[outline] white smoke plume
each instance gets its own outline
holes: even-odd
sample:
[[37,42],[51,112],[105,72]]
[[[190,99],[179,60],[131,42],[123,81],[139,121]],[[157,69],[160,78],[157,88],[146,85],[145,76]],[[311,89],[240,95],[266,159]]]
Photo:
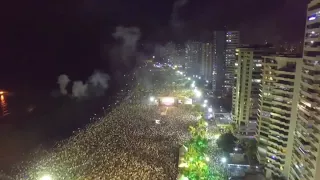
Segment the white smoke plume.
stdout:
[[121,53],[120,51],[122,60],[126,60],[130,57],[135,55],[137,43],[140,38],[141,34],[140,29],[136,27],[126,27],[118,26],[120,27],[116,27],[116,31],[111,35],[116,39],[118,39],[122,40]]
[[58,77],[58,81],[57,83],[59,84],[60,92],[62,95],[67,95],[68,92],[67,92],[66,88],[68,84],[70,81],[69,77],[67,75],[63,74],[62,74]]
[[83,84],[83,82],[81,81],[75,81],[73,82],[72,93],[73,97],[77,97],[78,98],[83,97],[87,95],[87,89],[88,85],[87,84]]
[[92,76],[89,77],[89,83],[90,83],[94,86],[100,86],[104,89],[107,89],[108,87],[108,82],[110,79],[109,75],[98,71],[95,71]]
[[[95,96],[100,96],[104,94],[106,90],[109,86],[109,82],[110,78],[108,74],[98,71],[94,71],[94,72],[88,79],[86,83],[84,83],[81,81],[74,81],[72,87],[72,96],[78,98],[94,95]],[[67,75],[63,74],[58,77],[58,82],[60,89],[61,94],[66,95],[67,93],[66,87],[70,81],[70,80]]]
[[183,24],[180,19],[179,14],[179,9],[181,8],[188,3],[188,0],[176,0],[173,5],[173,8],[171,16],[171,25],[174,27],[179,27]]

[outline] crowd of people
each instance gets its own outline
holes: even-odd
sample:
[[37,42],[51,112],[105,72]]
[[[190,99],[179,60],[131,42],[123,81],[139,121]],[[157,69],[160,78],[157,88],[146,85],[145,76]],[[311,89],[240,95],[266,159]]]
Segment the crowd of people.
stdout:
[[126,179],[149,180],[151,179],[164,180],[176,179],[178,172],[178,159],[179,147],[189,138],[188,127],[196,123],[196,117],[192,115],[187,108],[179,107],[169,107],[166,111],[166,116],[161,113],[162,109],[158,106],[145,103],[141,103],[141,99],[144,95],[139,91],[135,91],[135,93],[131,94],[131,98],[121,103],[103,118],[90,124],[85,128],[76,132],[68,139],[59,143],[53,150],[34,153],[34,158],[18,168],[19,172],[14,179],[38,179],[42,176],[47,175],[51,176],[55,180],[122,180]]

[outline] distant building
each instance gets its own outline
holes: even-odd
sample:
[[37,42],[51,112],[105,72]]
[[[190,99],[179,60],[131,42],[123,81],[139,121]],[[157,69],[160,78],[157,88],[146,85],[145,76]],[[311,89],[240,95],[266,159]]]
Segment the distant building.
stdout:
[[277,52],[282,53],[298,54],[302,54],[303,47],[303,43],[302,42],[298,42],[292,43],[285,42],[280,44],[279,44],[276,46]]
[[200,42],[192,41],[188,41],[185,46],[185,56],[186,62],[185,60],[186,71],[191,74],[199,74],[200,70],[201,49],[201,44]]
[[236,60],[236,55],[235,49],[239,46],[240,38],[240,33],[237,31],[215,31],[213,34],[213,50],[214,54],[213,59],[213,69],[212,84],[212,88],[214,92],[217,96],[231,96],[232,92],[233,83],[234,75],[234,64]]
[[294,56],[279,56],[265,56],[262,63],[262,79],[260,104],[257,133],[256,138],[258,142],[258,148],[257,157],[260,163],[265,165],[267,178],[276,177],[284,177],[288,179],[290,169],[291,169],[292,152],[294,139],[294,135],[297,119],[297,106],[299,98],[299,94],[301,78],[302,58]]
[[201,43],[201,56],[200,71],[200,75],[203,76],[204,80],[210,81],[212,80],[213,62],[213,48],[212,43]]
[[262,64],[263,56],[275,54],[275,49],[269,45],[247,45],[236,49],[236,55],[237,59],[235,63],[235,70],[234,83],[232,103],[232,117],[233,121],[237,124],[237,128],[236,135],[240,137],[254,137],[256,131],[258,108],[259,110],[259,96],[262,77],[261,78],[262,70]]

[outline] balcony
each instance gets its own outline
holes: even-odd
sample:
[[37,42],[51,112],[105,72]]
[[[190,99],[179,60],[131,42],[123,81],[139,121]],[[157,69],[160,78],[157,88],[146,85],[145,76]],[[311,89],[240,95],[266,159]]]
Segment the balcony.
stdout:
[[298,170],[297,172],[296,169],[291,166],[290,171],[296,178],[294,179],[299,178],[297,179],[301,180],[301,174]]
[[318,88],[319,90],[319,84],[316,84],[312,82],[305,81],[301,81],[301,85],[308,88],[317,90]]
[[320,121],[320,114],[318,113],[314,113],[314,117],[315,119],[313,120],[317,120]]
[[306,154],[306,153],[300,150],[299,147],[294,147],[294,150],[302,157],[300,158],[305,158]]
[[311,169],[315,169],[316,165],[316,159],[312,159],[306,158],[307,165],[308,163],[309,165],[310,170]]
[[291,110],[292,109],[281,105],[275,105],[272,107],[270,108],[276,112],[278,112],[282,114],[282,115],[286,115],[290,116]]
[[303,95],[312,99],[314,99],[318,97],[317,93],[313,93],[308,91],[308,90],[301,89],[301,91],[300,91],[302,95]]
[[[318,45],[317,47],[305,46],[304,49],[304,51],[320,51],[320,47]],[[315,21],[319,21],[320,19],[320,18],[316,19],[318,20],[312,21],[312,23],[309,21],[308,20],[307,24],[311,24],[315,23]]]
[[314,115],[315,113],[313,111],[306,108],[299,104],[298,107],[299,110],[310,117]]
[[320,146],[319,145],[319,144],[320,140],[319,142],[320,136],[316,134],[310,134],[308,139],[311,144],[316,147]]
[[294,79],[280,77],[276,77],[273,79],[276,79],[276,82],[282,85],[283,85],[292,86],[290,87],[294,86]]
[[288,91],[286,90],[280,89],[276,88],[278,89],[274,88],[275,89],[271,90],[277,94],[288,94],[293,95],[293,92]]
[[285,106],[289,108],[291,108],[291,102],[289,101],[281,101],[283,102],[279,101],[274,101],[274,99],[271,103],[274,105],[278,105]]
[[282,83],[274,82],[275,87],[276,86],[280,86],[288,88],[292,88],[292,85],[291,84],[287,84],[280,82]]
[[302,122],[301,123],[297,123],[297,127],[302,130],[306,133],[311,133],[312,131],[311,127],[313,126],[310,127],[306,126],[306,124]]
[[[320,32],[320,28],[315,28],[311,29],[306,29],[306,33],[311,33],[312,31],[316,32]],[[317,9],[316,12],[318,11]],[[313,15],[313,10],[312,13]],[[310,12],[310,11],[309,10],[309,12]],[[309,17],[309,14],[308,15]]]
[[311,42],[312,41],[316,42],[320,41],[320,37],[318,35],[318,38],[316,34],[311,34],[314,36],[312,37],[306,37],[305,40],[307,42]]
[[315,122],[313,120],[309,118],[305,115],[303,113],[299,113],[298,111],[298,119],[305,123],[309,125],[311,125]]
[[274,153],[274,154],[278,153],[278,150],[271,146],[267,146],[267,150]]
[[[319,70],[320,70],[320,66],[319,65],[315,65],[310,63],[304,62],[303,67],[303,68],[314,71]],[[312,57],[314,56],[304,56],[304,59],[312,61],[320,60],[320,56]]]
[[318,74],[310,74],[303,72],[302,75],[302,77],[313,80],[319,80],[320,79],[320,75]]
[[312,101],[309,99],[302,97],[300,97],[300,102],[309,107],[310,108],[318,106],[317,105],[317,103]]
[[311,147],[309,143],[305,141],[301,138],[297,138],[295,141],[298,146],[302,148],[306,151],[310,151]]
[[320,123],[316,122],[313,124],[313,127],[319,131],[320,131]]
[[271,140],[279,142],[283,144],[286,144],[288,142],[284,139],[281,139],[284,137],[281,136],[270,133],[269,133],[268,137],[271,142]]

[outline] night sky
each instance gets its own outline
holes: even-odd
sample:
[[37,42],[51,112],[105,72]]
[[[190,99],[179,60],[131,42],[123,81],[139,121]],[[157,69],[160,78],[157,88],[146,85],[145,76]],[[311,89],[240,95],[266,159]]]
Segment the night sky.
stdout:
[[262,43],[266,40],[272,43],[287,42],[296,42],[302,40],[305,27],[305,17],[308,0],[190,0],[178,9],[175,18],[176,25],[172,22],[174,0],[59,0],[33,0],[27,1],[18,0],[2,2],[0,9],[1,24],[0,33],[0,60],[1,64],[0,77],[0,87],[9,84],[19,83],[24,84],[55,84],[55,77],[61,73],[66,73],[75,78],[85,78],[95,69],[100,69],[110,73],[114,70],[109,63],[118,61],[107,57],[105,47],[111,47],[115,42],[111,35],[117,25],[139,27],[142,33],[140,43],[163,43],[170,40],[181,42],[191,39],[203,38],[213,30],[227,28],[231,30],[240,30],[242,43]]

